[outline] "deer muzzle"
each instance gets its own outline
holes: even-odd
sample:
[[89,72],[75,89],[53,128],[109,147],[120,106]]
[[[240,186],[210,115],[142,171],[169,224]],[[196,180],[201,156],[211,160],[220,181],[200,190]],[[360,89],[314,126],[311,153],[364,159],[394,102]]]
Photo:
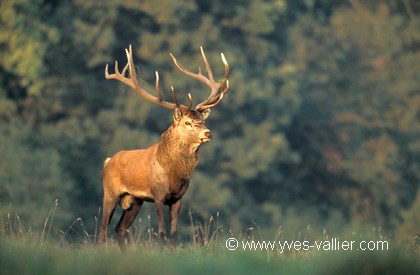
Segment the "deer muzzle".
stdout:
[[200,138],[202,142],[207,142],[211,140],[212,136],[211,131],[208,129],[207,129],[203,131],[201,135],[201,138]]

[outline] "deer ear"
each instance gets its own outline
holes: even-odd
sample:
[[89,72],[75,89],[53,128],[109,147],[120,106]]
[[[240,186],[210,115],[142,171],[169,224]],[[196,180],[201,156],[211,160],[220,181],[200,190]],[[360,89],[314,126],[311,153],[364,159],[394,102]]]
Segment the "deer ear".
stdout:
[[207,109],[203,111],[202,110],[201,116],[202,114],[203,120],[206,120],[209,116],[211,111],[209,110],[211,109]]
[[174,114],[173,115],[174,121],[179,121],[182,117],[182,113],[180,109],[179,108],[175,108],[174,110]]

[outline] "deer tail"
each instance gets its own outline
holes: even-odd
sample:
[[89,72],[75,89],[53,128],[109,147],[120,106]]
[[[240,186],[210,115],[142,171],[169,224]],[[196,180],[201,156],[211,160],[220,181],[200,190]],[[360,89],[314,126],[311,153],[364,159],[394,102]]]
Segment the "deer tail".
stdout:
[[109,157],[105,159],[103,166],[105,167],[111,159],[110,157]]

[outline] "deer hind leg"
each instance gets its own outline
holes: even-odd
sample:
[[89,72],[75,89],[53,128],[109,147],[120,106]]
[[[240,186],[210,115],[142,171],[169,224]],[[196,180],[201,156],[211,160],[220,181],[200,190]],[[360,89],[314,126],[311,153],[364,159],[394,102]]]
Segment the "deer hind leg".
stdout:
[[99,244],[103,244],[105,241],[107,233],[108,226],[111,220],[116,207],[119,199],[119,197],[114,197],[104,194],[103,207],[103,215],[101,224],[100,228],[99,239]]
[[[124,210],[116,228],[116,232],[120,249],[123,251],[125,250],[125,245],[126,233],[127,229],[131,226],[139,211],[143,203],[144,202],[140,200],[123,197],[120,203]],[[130,199],[130,204],[127,208],[128,200]],[[132,195],[127,195],[130,196]],[[124,209],[125,206],[126,208]]]

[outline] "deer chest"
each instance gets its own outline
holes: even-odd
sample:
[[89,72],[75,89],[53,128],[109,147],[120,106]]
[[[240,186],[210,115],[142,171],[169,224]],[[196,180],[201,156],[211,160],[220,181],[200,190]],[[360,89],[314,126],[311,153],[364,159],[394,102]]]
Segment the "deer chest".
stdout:
[[167,199],[170,200],[178,200],[184,195],[188,188],[189,184],[189,178],[187,179],[182,179],[171,185],[170,191],[169,195]]

